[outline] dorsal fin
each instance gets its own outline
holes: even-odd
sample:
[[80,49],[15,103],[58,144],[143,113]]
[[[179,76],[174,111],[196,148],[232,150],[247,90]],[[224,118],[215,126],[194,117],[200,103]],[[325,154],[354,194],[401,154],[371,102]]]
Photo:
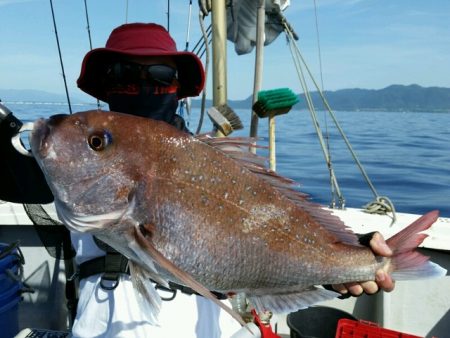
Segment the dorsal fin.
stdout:
[[340,219],[322,206],[316,203],[311,202],[308,195],[299,191],[298,188],[299,184],[288,178],[282,176],[271,170],[267,166],[267,159],[250,151],[251,147],[255,147],[261,149],[267,149],[267,147],[259,145],[255,145],[257,138],[241,137],[213,137],[209,134],[196,135],[197,139],[221,151],[227,156],[233,159],[253,173],[267,182],[287,198],[309,214],[322,226],[328,230],[334,236],[338,242],[359,246],[358,238]]

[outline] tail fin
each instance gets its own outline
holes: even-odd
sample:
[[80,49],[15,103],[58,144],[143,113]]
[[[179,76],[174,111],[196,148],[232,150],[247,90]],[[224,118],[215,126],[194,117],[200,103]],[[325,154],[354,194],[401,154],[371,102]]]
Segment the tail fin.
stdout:
[[425,256],[414,250],[423,242],[428,235],[419,233],[429,228],[437,219],[439,215],[439,211],[431,211],[418,219],[401,231],[386,241],[388,245],[393,251],[393,256],[391,262],[392,277],[397,280],[405,280],[431,278],[445,276],[447,272],[447,270],[434,263],[430,262],[428,256]]

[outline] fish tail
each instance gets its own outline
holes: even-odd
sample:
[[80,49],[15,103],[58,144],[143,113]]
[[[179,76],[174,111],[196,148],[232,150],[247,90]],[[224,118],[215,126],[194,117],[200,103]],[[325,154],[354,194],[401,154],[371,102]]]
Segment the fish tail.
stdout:
[[406,280],[431,278],[445,276],[448,271],[438,265],[429,261],[429,257],[424,255],[414,250],[429,236],[420,232],[428,229],[438,219],[439,212],[435,210],[423,215],[407,227],[386,241],[387,245],[392,249],[393,255],[390,260],[389,271],[395,280]]

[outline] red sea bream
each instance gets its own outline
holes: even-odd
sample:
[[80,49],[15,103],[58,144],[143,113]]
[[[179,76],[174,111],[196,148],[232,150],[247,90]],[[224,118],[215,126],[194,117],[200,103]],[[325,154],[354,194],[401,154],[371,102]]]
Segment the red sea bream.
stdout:
[[111,112],[90,111],[35,121],[31,139],[32,151],[44,173],[54,195],[58,216],[71,230],[91,233],[103,240],[132,260],[132,272],[136,288],[151,302],[151,310],[157,315],[160,299],[146,280],[147,276],[160,283],[171,281],[186,285],[211,298],[210,290],[226,293],[244,293],[255,307],[276,312],[293,311],[320,301],[336,297],[337,293],[323,289],[320,285],[373,280],[377,269],[383,268],[397,279],[443,276],[446,271],[413,250],[427,237],[419,233],[432,225],[439,215],[436,211],[430,212],[390,239],[388,243],[395,255],[388,259],[374,256],[371,250],[358,244],[357,238],[342,222],[320,206],[312,203],[293,188],[290,181],[264,168],[256,156],[244,150],[245,139],[216,139],[205,136],[195,137],[162,122]]

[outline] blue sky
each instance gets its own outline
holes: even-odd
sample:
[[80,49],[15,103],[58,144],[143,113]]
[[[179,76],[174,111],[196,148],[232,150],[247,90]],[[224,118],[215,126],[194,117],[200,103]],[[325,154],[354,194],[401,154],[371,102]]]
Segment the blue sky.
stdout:
[[[448,20],[450,0],[316,0],[318,7],[318,16],[322,58],[324,87],[330,90],[355,87],[373,89],[379,89],[392,84],[418,84],[424,86],[450,87],[450,27]],[[45,0],[0,0],[0,89],[36,89],[63,94],[64,90],[49,1]],[[84,7],[84,0],[54,0],[54,9],[70,95],[81,95],[75,84],[79,74],[82,58],[89,48]],[[301,89],[285,38],[281,35],[275,42],[265,48],[263,84],[264,89],[289,87],[298,93]],[[284,13],[301,38],[298,44],[314,74],[319,80],[318,51],[313,0],[291,0],[291,5]],[[126,21],[126,0],[87,0],[89,11],[90,27],[94,47],[103,47],[111,30]],[[228,98],[241,99],[250,95],[253,87],[253,69],[254,53],[243,56],[235,55],[233,44],[228,44]],[[167,0],[128,0],[128,22],[155,22],[166,25]],[[180,50],[184,48],[189,8],[187,0],[173,0],[171,4],[171,17],[170,28]],[[193,0],[191,47],[195,44],[199,37],[197,0]]]

